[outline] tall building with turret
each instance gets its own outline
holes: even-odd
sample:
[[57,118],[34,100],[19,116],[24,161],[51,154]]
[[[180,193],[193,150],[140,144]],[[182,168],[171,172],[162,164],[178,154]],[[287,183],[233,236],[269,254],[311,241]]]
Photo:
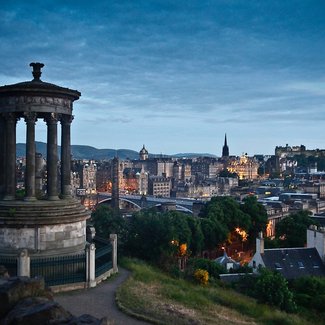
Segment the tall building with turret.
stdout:
[[146,148],[145,149],[145,145],[144,144],[141,150],[140,149],[139,156],[140,160],[147,160],[148,158],[148,152]]

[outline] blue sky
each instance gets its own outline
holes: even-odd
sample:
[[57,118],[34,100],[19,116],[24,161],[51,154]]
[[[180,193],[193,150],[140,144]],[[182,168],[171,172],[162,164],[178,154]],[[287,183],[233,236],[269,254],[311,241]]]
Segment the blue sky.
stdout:
[[[299,0],[248,1],[244,0],[186,1],[180,0],[80,1],[12,1],[1,1],[0,14],[0,57],[1,61],[0,85],[9,84],[32,79],[29,62],[44,62],[42,80],[81,91],[82,96],[74,105],[75,118],[72,127],[72,143],[92,145],[98,148],[124,148],[140,150],[144,143],[151,153],[205,152],[220,155],[225,133],[227,133],[230,154],[272,154],[276,145],[304,145],[308,148],[325,148],[325,1]],[[37,123],[37,140],[46,141],[46,129],[43,120]],[[24,122],[18,124],[17,141],[24,142]]]

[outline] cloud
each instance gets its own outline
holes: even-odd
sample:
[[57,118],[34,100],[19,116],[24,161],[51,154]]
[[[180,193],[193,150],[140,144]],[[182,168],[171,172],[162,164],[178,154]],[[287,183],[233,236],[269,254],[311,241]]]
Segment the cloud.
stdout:
[[[163,142],[159,135],[177,139],[178,150],[173,147],[173,151],[182,151],[185,146],[204,144],[206,148],[215,146],[215,139],[227,129],[239,134],[243,122],[245,131],[253,139],[255,130],[267,129],[271,125],[286,125],[289,133],[297,133],[293,125],[302,125],[311,120],[317,129],[324,116],[324,75],[325,63],[323,59],[325,28],[324,11],[325,5],[320,2],[314,4],[275,0],[269,2],[236,0],[200,1],[98,1],[91,3],[87,1],[72,2],[39,0],[30,2],[22,1],[8,1],[2,4],[0,11],[0,41],[2,45],[0,84],[8,84],[32,79],[29,62],[40,61],[45,63],[42,80],[81,91],[82,96],[74,105],[74,113],[78,122],[73,125],[80,141],[106,141],[105,123],[110,123],[115,141],[129,143],[129,137],[120,126],[127,124],[128,132],[136,135],[141,143],[145,142],[143,137],[151,138],[155,135],[158,147]],[[274,132],[274,141],[280,142],[286,134],[282,133],[278,135]],[[308,139],[313,132],[306,125],[306,130],[301,131]],[[100,140],[90,134],[95,125]]]

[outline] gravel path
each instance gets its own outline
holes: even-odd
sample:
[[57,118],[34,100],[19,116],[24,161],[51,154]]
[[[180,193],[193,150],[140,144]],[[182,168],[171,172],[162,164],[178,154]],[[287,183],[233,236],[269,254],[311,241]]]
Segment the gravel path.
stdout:
[[121,312],[116,305],[115,300],[115,291],[127,278],[129,276],[130,272],[119,267],[119,272],[113,280],[105,281],[101,283],[96,287],[94,288],[63,293],[56,294],[54,299],[66,309],[76,316],[79,316],[83,314],[89,314],[95,317],[100,318],[107,317],[110,322],[115,325],[144,325],[149,323],[135,319]]

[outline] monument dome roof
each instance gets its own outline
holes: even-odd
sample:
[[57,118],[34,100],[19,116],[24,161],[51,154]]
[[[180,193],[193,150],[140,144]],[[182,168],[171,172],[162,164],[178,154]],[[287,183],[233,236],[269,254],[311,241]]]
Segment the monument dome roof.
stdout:
[[0,96],[6,96],[22,94],[25,95],[30,95],[37,94],[38,96],[47,95],[62,97],[68,97],[73,100],[77,100],[82,94],[78,91],[63,87],[50,83],[44,82],[40,79],[41,73],[41,68],[45,65],[42,63],[35,63],[30,63],[30,66],[33,67],[33,72],[34,80],[22,82],[10,85],[0,86]]

